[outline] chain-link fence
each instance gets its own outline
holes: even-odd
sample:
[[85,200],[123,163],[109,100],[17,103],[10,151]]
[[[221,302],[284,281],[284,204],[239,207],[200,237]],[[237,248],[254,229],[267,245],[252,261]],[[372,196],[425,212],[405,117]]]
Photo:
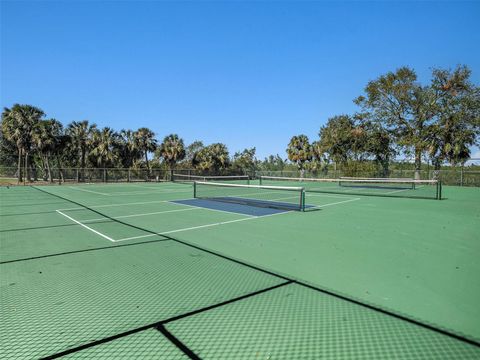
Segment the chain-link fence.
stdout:
[[[21,168],[21,174],[22,182],[31,183],[31,182],[40,183],[62,183],[67,182],[71,183],[76,182],[90,183],[101,182],[111,183],[120,182],[135,182],[158,181],[169,181],[171,172],[167,170],[159,169],[138,169],[116,168],[53,168],[49,170],[43,168],[33,167],[26,170]],[[13,167],[0,167],[0,183],[7,183],[14,184],[18,182],[18,169]]]
[[[480,187],[480,170],[471,170],[464,168],[454,168],[456,169],[442,170],[419,170],[420,180],[431,180],[436,179],[441,181],[444,185],[467,186],[475,186]],[[256,177],[265,176],[320,178],[329,178],[333,179],[345,176],[354,177],[360,177],[375,178],[379,177],[377,173],[365,171],[358,171],[353,174],[350,171],[347,173],[341,170],[329,170],[328,172],[294,171],[289,170],[287,171],[256,171]],[[390,170],[388,177],[391,178],[404,178],[415,179],[415,170]]]
[[[253,179],[262,176],[299,177],[326,178],[339,178],[344,176],[355,177],[381,177],[374,171],[359,170],[352,174],[351,169],[347,172],[342,170],[314,171],[285,170],[281,171],[243,171],[239,169],[229,169],[205,171],[197,169],[178,169],[174,170],[158,169],[96,168],[60,168],[46,169],[33,166],[26,171],[22,168],[22,182],[29,183],[62,183],[66,182],[93,183],[104,182],[108,183],[123,182],[149,182],[171,181],[173,173],[188,175],[213,176],[240,175],[248,175]],[[467,186],[480,186],[480,170],[474,170],[469,167],[459,167],[450,169],[434,170],[419,170],[420,180],[427,180],[436,179],[441,180],[444,185]],[[16,167],[0,167],[0,184],[16,184],[18,180],[18,171]],[[415,170],[407,169],[394,169],[389,171],[388,178],[415,178]]]

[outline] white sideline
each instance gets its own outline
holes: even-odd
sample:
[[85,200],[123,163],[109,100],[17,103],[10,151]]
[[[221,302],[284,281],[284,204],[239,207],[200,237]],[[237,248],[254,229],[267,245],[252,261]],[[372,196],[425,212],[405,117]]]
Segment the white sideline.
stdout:
[[65,214],[59,210],[56,210],[56,212],[60,213],[60,214],[74,222],[83,227],[108,240],[112,242],[115,242],[115,240],[99,232],[100,231],[95,230],[84,224]]

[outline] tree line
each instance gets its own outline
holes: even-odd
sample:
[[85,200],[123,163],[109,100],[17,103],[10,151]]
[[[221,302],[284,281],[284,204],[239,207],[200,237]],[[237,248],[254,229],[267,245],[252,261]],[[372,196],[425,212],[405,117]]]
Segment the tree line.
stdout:
[[[252,148],[237,152],[231,158],[226,144],[218,143],[204,145],[202,141],[195,141],[186,147],[183,139],[176,134],[166,135],[160,143],[151,129],[143,127],[136,130],[124,129],[118,132],[109,127],[100,128],[86,120],[72,122],[65,127],[57,119],[47,119],[44,112],[36,106],[16,104],[3,110],[0,135],[0,145],[1,151],[0,164],[4,166],[17,166],[17,181],[30,180],[36,169],[41,169],[45,180],[53,181],[52,169],[78,168],[78,181],[85,180],[85,170],[91,168],[116,168],[145,169],[149,172],[154,168],[174,169],[179,168],[192,168],[202,172],[218,173],[226,169],[232,169],[242,173],[254,171],[262,163],[255,158],[256,149]],[[283,169],[285,161],[277,154],[264,160],[265,168]]]
[[297,135],[292,137],[286,149],[287,159],[278,155],[271,155],[262,161],[256,159],[255,148],[247,148],[230,156],[227,146],[221,143],[206,145],[201,141],[195,141],[187,146],[177,134],[171,134],[158,141],[153,130],[144,127],[134,130],[126,129],[116,131],[109,127],[100,128],[86,120],[70,122],[66,127],[56,119],[46,118],[46,114],[39,108],[31,105],[16,104],[3,110],[0,131],[0,164],[4,166],[16,166],[18,181],[26,177],[29,181],[33,169],[42,168],[45,180],[53,181],[52,168],[79,168],[77,180],[82,181],[86,168],[128,168],[149,170],[160,167],[167,169],[192,168],[203,173],[219,173],[227,169],[244,173],[260,170],[282,170],[293,165],[298,169],[314,172],[327,172],[331,162],[341,166],[347,173],[365,164],[374,165],[377,176],[388,176],[390,163],[399,155],[413,157],[415,170],[420,171],[424,159],[438,168],[445,162],[455,165],[464,163],[470,156],[470,146],[480,145],[480,88],[470,81],[471,71],[465,66],[458,66],[453,70],[433,69],[430,84],[424,85],[420,84],[414,69],[404,67],[380,76],[366,85],[363,94],[354,99],[358,112],[333,116],[320,128],[317,140],[310,142],[306,135]]
[[301,169],[317,170],[332,161],[346,169],[354,170],[363,163],[367,162],[375,164],[378,176],[388,176],[390,163],[399,155],[413,158],[417,178],[422,166],[422,161],[429,161],[437,170],[446,162],[452,165],[464,164],[471,156],[471,146],[480,144],[480,88],[470,81],[471,71],[467,66],[458,66],[453,70],[433,69],[430,83],[426,85],[419,84],[417,75],[413,69],[404,67],[380,76],[366,85],[363,94],[353,100],[358,107],[358,111],[352,114],[344,114],[331,117],[319,132],[319,139],[310,143],[306,135],[293,136],[287,148],[288,158]]

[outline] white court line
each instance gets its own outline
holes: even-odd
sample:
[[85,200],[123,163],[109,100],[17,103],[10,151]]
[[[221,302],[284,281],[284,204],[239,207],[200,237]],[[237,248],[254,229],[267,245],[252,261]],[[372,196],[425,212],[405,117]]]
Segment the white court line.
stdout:
[[117,242],[135,239],[154,236],[160,236],[180,232],[204,228],[216,226],[244,221],[262,218],[290,213],[292,211],[287,211],[278,213],[261,216],[257,216],[238,219],[233,220],[214,223],[185,228],[173,230],[156,234],[140,235],[142,236],[125,238],[114,240]]
[[[183,201],[181,200],[172,200],[171,202],[175,203],[175,204],[190,207],[195,208],[212,211],[224,213],[229,213],[237,215],[243,215],[249,217],[254,217],[254,215],[242,214],[237,212],[233,212],[225,210],[215,209],[198,206],[194,205],[190,205],[181,203],[176,203],[174,202],[177,201]],[[201,199],[197,199],[194,198],[190,199],[186,199],[189,200],[203,200]],[[204,200],[208,200],[209,199],[202,199]],[[214,200],[209,200],[211,201],[213,201]]]
[[95,230],[80,222],[69,216],[58,210],[55,211],[57,212],[74,222],[83,227],[112,242],[115,242],[115,240]]
[[[416,190],[414,189],[399,189],[401,190],[397,190],[384,193],[387,194],[391,194],[400,192],[405,191],[412,190]],[[418,189],[420,188],[415,188]]]
[[69,186],[68,188],[76,190],[81,191],[97,194],[107,196],[111,196],[111,194],[103,193],[90,190],[88,190],[80,188]]
[[[101,236],[113,242],[117,242],[149,237],[166,235],[168,234],[198,229],[216,226],[261,218],[269,217],[278,215],[282,215],[293,211],[288,211],[272,214],[260,216],[253,216],[242,214],[236,214],[239,215],[243,215],[248,216],[244,218],[220,222],[190,227],[173,230],[160,233],[142,235],[119,239],[115,240],[93,229],[78,221],[63,213],[59,210],[55,210],[59,213],[68,218],[76,223]],[[355,198],[347,200],[318,206],[315,207],[317,208],[335,205],[354,201],[361,200],[361,198]],[[199,209],[205,209],[200,207],[195,207],[188,205],[184,205],[192,208],[186,209],[182,209],[169,211],[167,212],[179,211],[183,211]],[[134,215],[127,215],[122,217],[142,216],[144,214],[136,214]],[[86,221],[92,221],[96,219],[90,219]],[[207,209],[210,210],[215,210],[213,209]]]
[[82,220],[82,223],[86,223],[96,221],[104,220],[109,218],[114,219],[119,219],[135,217],[147,216],[160,214],[178,212],[197,210],[202,209],[199,207],[195,207],[197,208],[191,207],[193,208],[182,209],[170,210],[154,212],[127,215],[112,217],[107,217],[90,219]]
[[[124,206],[137,205],[141,205],[159,203],[178,201],[185,200],[190,200],[194,198],[186,198],[188,199],[170,200],[158,200],[154,201],[138,202],[127,203],[115,204],[93,205],[86,205],[83,207],[68,208],[60,209],[58,209],[62,211],[83,210],[89,210],[85,208],[95,208],[116,207]],[[174,203],[176,205],[180,205],[182,204],[178,204]]]
[[335,205],[350,202],[354,201],[361,200],[361,198],[354,198],[352,199],[346,200],[332,203],[328,203],[324,205],[316,205],[315,208],[320,208]]
[[125,196],[140,195],[159,194],[164,194],[179,193],[192,192],[192,189],[186,189],[188,190],[160,191],[159,190],[146,192],[146,191],[121,192],[109,194],[111,196]]
[[307,198],[311,196],[317,197],[321,197],[340,198],[354,198],[354,194],[346,195],[339,194],[337,195],[329,195],[321,193],[314,193],[306,191],[306,196]]

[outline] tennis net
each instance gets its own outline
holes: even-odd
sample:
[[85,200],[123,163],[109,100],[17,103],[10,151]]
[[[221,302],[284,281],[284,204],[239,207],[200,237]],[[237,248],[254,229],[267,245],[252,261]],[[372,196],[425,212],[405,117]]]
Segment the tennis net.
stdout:
[[430,199],[442,199],[442,189],[441,182],[436,180],[391,179],[361,178],[317,179],[319,178],[300,178],[260,176],[260,185],[297,186],[302,186],[308,192],[344,194],[374,196],[415,198]]
[[172,181],[179,182],[192,183],[196,181],[201,182],[224,182],[240,184],[249,184],[250,180],[248,175],[243,175],[221,176],[205,176],[185,174],[176,174],[174,173],[172,177]]
[[194,181],[194,198],[246,205],[260,207],[274,208],[285,210],[292,210],[305,211],[305,192],[303,187],[268,186],[231,184],[211,182],[206,182]]

